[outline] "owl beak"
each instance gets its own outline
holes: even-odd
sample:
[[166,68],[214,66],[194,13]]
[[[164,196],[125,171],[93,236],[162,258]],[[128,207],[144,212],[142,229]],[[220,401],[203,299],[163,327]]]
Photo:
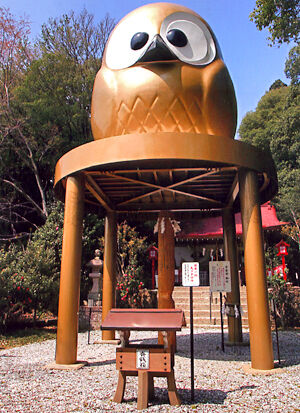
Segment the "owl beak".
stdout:
[[145,63],[143,62],[152,63],[176,61],[178,60],[178,59],[168,48],[163,40],[160,35],[155,35],[149,47],[138,61],[138,62]]

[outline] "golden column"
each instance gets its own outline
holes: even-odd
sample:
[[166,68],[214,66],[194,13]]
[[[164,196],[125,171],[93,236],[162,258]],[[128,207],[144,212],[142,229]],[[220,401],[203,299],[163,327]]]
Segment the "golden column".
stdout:
[[242,342],[242,326],[241,317],[237,318],[234,315],[234,305],[240,306],[240,293],[238,272],[237,255],[236,233],[235,224],[235,217],[233,209],[229,207],[223,209],[223,213],[222,217],[223,223],[223,233],[225,256],[225,260],[230,261],[231,277],[231,292],[227,294],[227,303],[232,304],[230,314],[228,317],[228,329],[229,343],[233,344]]
[[274,367],[272,342],[268,301],[268,296],[265,267],[263,237],[259,197],[257,177],[256,172],[249,170],[243,169],[239,171],[240,196],[243,232],[245,269],[247,293],[248,314],[250,338],[250,348],[251,352],[252,368],[263,370],[268,370]]
[[74,175],[67,178],[65,198],[64,227],[62,249],[61,270],[59,300],[57,330],[56,353],[56,364],[75,364],[77,361],[77,344],[80,283],[82,239],[83,205],[83,199],[84,179],[82,175]]
[[[105,220],[105,240],[104,249],[103,272],[103,288],[102,311],[102,321],[104,320],[109,312],[115,305],[116,270],[117,254],[117,221],[116,212],[111,211],[107,213]],[[115,331],[111,330],[102,330],[102,340],[115,340]]]
[[[171,217],[169,211],[160,211],[158,221],[158,308],[175,308],[175,304],[172,298],[172,293],[174,288],[175,278],[175,249],[174,230],[171,221]],[[174,332],[168,334],[169,343],[175,351],[176,343],[176,333]],[[163,345],[163,339],[161,334],[159,332],[159,343]]]

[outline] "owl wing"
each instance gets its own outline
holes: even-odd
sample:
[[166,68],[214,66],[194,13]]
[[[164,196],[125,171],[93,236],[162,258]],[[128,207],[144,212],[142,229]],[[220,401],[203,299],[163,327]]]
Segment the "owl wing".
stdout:
[[97,74],[95,79],[92,97],[91,112],[91,122],[92,132],[95,140],[101,139],[110,136],[114,136],[116,107],[116,99],[115,99],[117,92],[116,80],[114,72],[102,67]]
[[204,89],[203,104],[205,108],[205,122],[208,134],[216,135],[233,138],[235,134],[237,121],[237,104],[233,85],[228,71],[224,63],[221,59],[217,59],[205,68],[203,81],[206,86]]

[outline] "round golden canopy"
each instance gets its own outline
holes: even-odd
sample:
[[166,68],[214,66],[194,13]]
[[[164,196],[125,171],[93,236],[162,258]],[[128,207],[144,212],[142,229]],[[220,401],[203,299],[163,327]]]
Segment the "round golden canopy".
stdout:
[[261,202],[266,202],[276,193],[277,187],[276,172],[272,158],[256,148],[242,142],[211,135],[188,133],[164,133],[146,134],[134,134],[118,136],[91,142],[74,149],[63,156],[57,163],[55,177],[55,191],[60,199],[64,200],[64,182],[66,177],[75,173],[84,173],[86,177],[86,186],[85,199],[87,203],[97,203],[107,210],[114,210],[120,213],[166,210],[179,211],[220,210],[229,205],[239,209],[238,195],[239,189],[237,173],[240,168],[252,169],[258,173],[261,196]]

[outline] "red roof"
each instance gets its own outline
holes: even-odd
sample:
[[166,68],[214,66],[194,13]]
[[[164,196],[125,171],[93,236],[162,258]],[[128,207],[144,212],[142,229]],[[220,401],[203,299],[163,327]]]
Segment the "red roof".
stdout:
[[[182,231],[176,235],[176,238],[183,239],[191,239],[198,238],[196,239],[223,238],[222,217],[218,216],[219,217],[209,217],[199,220],[192,220],[188,222],[182,222],[181,225]],[[261,206],[262,222],[263,229],[268,230],[273,230],[287,224],[287,222],[282,222],[278,220],[276,213],[275,207],[270,204],[270,201]],[[242,230],[241,213],[235,213],[236,231],[236,236],[242,236]]]

